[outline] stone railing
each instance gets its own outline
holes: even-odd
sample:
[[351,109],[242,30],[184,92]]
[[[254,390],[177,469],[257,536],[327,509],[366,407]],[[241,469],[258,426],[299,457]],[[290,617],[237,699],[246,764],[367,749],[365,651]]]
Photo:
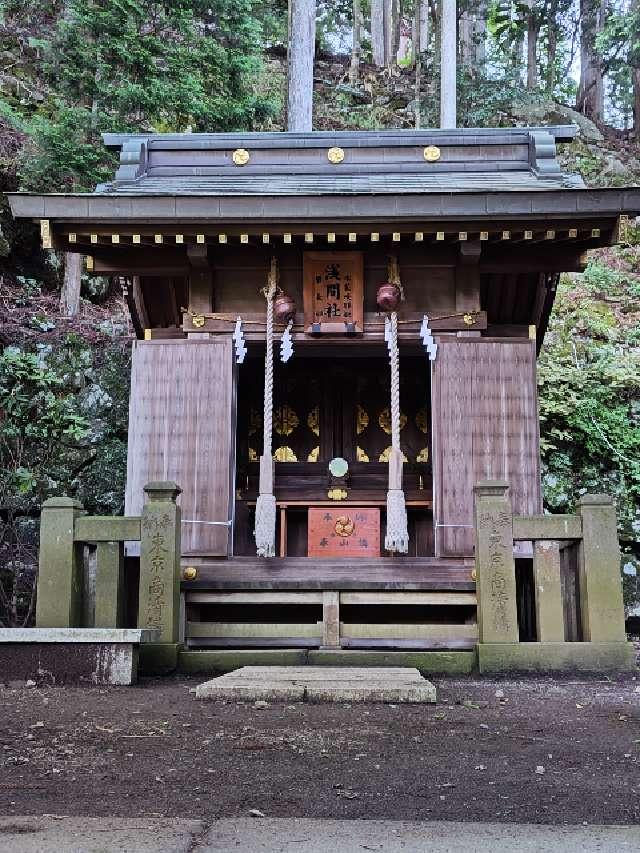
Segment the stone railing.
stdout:
[[[80,503],[70,498],[53,498],[44,502],[41,517],[40,554],[36,614],[36,627],[41,628],[106,628],[123,627],[125,593],[124,542],[140,540],[140,562],[137,627],[158,629],[157,640],[141,649],[141,656],[148,669],[174,668],[178,650],[180,598],[180,509],[175,503],[181,489],[173,482],[152,482],[144,487],[146,500],[140,517],[87,516]],[[86,589],[86,568],[83,554],[86,544],[96,547],[94,604],[92,624],[87,626]]]
[[[475,486],[476,567],[479,635],[478,658],[480,671],[583,669],[596,671],[634,669],[634,649],[626,640],[615,509],[612,499],[605,495],[586,495],[581,498],[575,515],[512,516],[508,483],[501,481],[484,481]],[[514,543],[532,543],[533,573],[537,642],[521,642],[517,603]],[[577,617],[580,641],[567,641],[567,629],[561,577],[561,547],[574,546],[577,552],[575,584],[570,592]]]

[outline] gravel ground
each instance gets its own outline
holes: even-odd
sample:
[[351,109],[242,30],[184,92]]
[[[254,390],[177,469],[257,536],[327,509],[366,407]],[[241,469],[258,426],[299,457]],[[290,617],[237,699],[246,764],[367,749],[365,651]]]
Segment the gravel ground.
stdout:
[[193,818],[207,820],[248,815],[253,808],[270,817],[349,818],[586,824],[632,824],[640,822],[640,678],[619,679],[528,679],[524,680],[436,679],[438,703],[421,706],[272,704],[265,707],[233,702],[196,701],[192,691],[202,679],[148,679],[131,688],[0,688],[0,814]]

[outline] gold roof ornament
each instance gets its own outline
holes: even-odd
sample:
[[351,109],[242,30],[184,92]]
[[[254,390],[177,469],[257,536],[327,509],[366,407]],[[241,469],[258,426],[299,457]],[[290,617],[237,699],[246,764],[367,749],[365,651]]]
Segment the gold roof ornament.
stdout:
[[345,151],[340,147],[336,146],[328,149],[327,153],[327,157],[330,163],[334,164],[338,164],[344,161],[345,157]]
[[233,152],[232,157],[233,163],[237,166],[243,166],[247,164],[250,159],[250,155],[249,151],[243,148],[238,148]]
[[429,145],[423,149],[423,154],[425,161],[430,162],[437,162],[441,156],[441,152],[438,146],[433,145]]

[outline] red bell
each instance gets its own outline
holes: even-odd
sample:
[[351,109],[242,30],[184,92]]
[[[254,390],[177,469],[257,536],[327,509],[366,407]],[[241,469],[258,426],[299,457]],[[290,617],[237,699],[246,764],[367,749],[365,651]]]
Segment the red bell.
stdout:
[[377,292],[377,305],[382,312],[391,312],[396,310],[400,302],[401,298],[400,288],[395,283],[387,282],[380,286]]
[[296,304],[292,297],[281,292],[274,300],[274,320],[276,324],[287,324],[290,320],[294,318],[296,311]]

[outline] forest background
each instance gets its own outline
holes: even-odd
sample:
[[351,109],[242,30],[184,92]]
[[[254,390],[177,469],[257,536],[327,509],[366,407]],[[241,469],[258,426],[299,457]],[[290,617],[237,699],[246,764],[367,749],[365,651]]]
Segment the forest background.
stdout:
[[[286,130],[288,22],[292,4],[315,16],[314,75],[313,129],[438,127],[441,0],[290,0],[229,0],[145,2],[123,0],[0,0],[0,561],[0,626],[29,624],[33,617],[39,512],[43,500],[52,495],[71,494],[92,513],[122,513],[125,476],[131,327],[119,280],[87,275],[79,255],[42,252],[36,227],[11,219],[4,193],[18,189],[44,191],[87,191],[113,174],[115,161],[99,140],[103,131]],[[563,165],[595,186],[638,184],[640,180],[640,0],[460,0],[457,9],[458,53],[458,123],[462,126],[507,126],[574,122],[581,128],[577,141],[560,152]],[[538,366],[545,506],[550,511],[569,512],[582,492],[609,492],[617,501],[625,597],[630,609],[640,598],[640,231],[633,221],[624,227],[619,247],[593,252],[585,273],[563,276]]]

